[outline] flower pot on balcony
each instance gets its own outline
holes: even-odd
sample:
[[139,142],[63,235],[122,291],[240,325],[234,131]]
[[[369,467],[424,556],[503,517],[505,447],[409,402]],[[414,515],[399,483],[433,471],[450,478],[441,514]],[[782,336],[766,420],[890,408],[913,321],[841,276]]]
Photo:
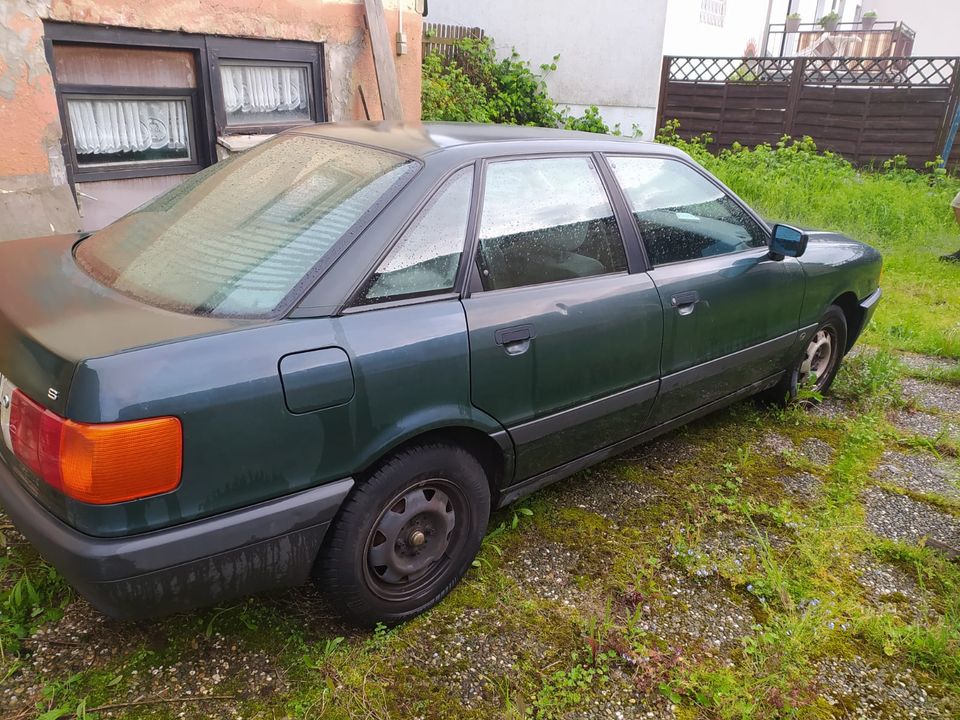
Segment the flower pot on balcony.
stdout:
[[831,12],[820,19],[820,24],[826,32],[834,32],[837,28],[841,17],[835,12]]
[[801,21],[801,17],[787,17],[785,23],[785,32],[789,34],[791,33],[795,33],[799,30],[799,26]]
[[861,18],[861,25],[863,31],[868,31],[872,30],[877,18],[875,17],[865,16]]

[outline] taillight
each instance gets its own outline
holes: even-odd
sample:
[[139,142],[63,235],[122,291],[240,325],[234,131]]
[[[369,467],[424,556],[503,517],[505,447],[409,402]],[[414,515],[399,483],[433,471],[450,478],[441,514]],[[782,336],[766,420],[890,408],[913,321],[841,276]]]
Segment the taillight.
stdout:
[[88,424],[66,420],[37,404],[17,389],[12,393],[9,427],[12,450],[21,461],[48,484],[75,499],[94,504],[116,503],[171,491],[179,485],[182,467],[182,432],[179,420],[172,416],[116,423]]

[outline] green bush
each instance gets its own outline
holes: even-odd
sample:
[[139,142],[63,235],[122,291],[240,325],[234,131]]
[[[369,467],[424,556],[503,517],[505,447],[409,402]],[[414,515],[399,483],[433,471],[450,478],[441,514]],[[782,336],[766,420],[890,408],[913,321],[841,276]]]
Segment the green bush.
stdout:
[[[541,65],[538,73],[514,49],[508,57],[498,60],[492,38],[468,39],[457,42],[458,53],[453,60],[436,53],[427,54],[423,62],[422,116],[424,120],[483,122],[549,127],[556,127],[600,133],[620,134],[619,126],[612,129],[604,122],[596,106],[588,106],[580,117],[571,115],[568,108],[561,109],[549,95],[545,81],[547,74],[556,70],[559,56],[555,56],[551,63]],[[634,125],[634,135],[639,136],[639,131]]]

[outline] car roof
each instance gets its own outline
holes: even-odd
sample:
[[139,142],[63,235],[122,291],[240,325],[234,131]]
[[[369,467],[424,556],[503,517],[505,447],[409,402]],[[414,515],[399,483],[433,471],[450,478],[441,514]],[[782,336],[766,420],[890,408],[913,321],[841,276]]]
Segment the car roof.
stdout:
[[[626,149],[641,150],[646,154],[661,154],[667,156],[683,155],[680,151],[670,146],[623,137],[585,132],[529,126],[447,122],[403,123],[362,121],[358,122],[323,123],[293,128],[288,134],[309,135],[362,144],[421,158],[455,147],[476,146],[478,157],[509,144],[540,144],[589,145],[590,149],[614,151]],[[534,152],[536,148],[527,147],[519,152]]]

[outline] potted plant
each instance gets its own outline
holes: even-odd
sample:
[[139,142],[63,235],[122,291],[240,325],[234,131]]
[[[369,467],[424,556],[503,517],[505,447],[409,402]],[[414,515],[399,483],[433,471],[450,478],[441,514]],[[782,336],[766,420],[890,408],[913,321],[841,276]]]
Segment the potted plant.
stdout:
[[820,24],[826,31],[831,32],[836,30],[840,20],[839,14],[834,11],[832,11],[820,19]]
[[861,23],[863,31],[870,31],[874,25],[877,19],[877,11],[869,11],[862,14],[861,19]]
[[798,31],[801,20],[801,15],[798,13],[789,13],[786,18],[785,29],[786,33],[795,33]]

